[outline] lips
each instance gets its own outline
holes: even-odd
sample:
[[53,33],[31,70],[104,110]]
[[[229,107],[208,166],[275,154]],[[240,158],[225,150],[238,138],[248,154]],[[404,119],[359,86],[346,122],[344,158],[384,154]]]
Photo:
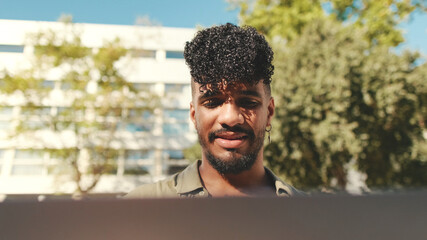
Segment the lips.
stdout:
[[247,138],[247,135],[243,133],[229,132],[223,131],[225,132],[217,133],[215,136],[215,143],[216,143],[221,147],[227,149],[233,149],[238,148],[244,143]]

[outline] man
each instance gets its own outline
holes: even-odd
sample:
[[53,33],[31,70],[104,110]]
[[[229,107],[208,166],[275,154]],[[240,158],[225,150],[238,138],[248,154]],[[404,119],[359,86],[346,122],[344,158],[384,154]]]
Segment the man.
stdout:
[[190,105],[190,115],[198,134],[199,141],[202,147],[202,159],[191,165],[181,172],[159,182],[142,186],[129,193],[126,197],[130,198],[141,197],[204,197],[249,196],[290,196],[299,194],[298,190],[280,180],[268,169],[263,166],[263,144],[266,131],[270,135],[272,117],[274,113],[274,101],[271,96],[270,83],[274,68],[272,64],[273,52],[263,36],[250,27],[240,27],[230,24],[214,27],[200,31],[191,42],[186,43],[184,54],[186,62],[190,69],[192,78],[192,101]]

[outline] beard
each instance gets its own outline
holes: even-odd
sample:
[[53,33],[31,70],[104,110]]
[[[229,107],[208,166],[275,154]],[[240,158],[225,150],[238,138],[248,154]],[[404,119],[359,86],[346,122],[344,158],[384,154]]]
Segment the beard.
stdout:
[[223,159],[214,155],[209,149],[208,144],[202,137],[198,130],[198,137],[204,153],[210,165],[219,173],[223,175],[228,174],[238,174],[244,171],[251,169],[257,159],[259,153],[262,148],[265,134],[264,129],[260,130],[256,137],[253,131],[244,129],[238,126],[235,127],[225,128],[212,132],[208,134],[208,139],[209,143],[213,143],[215,139],[215,135],[220,132],[227,131],[239,132],[247,134],[248,138],[247,141],[251,142],[250,147],[251,151],[244,153],[238,153],[236,149],[227,149],[227,150],[231,156],[227,159]]

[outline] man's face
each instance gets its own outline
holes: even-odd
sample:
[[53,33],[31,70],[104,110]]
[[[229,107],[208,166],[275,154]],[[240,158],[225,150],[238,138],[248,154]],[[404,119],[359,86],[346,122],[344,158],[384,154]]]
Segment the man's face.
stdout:
[[203,156],[220,174],[237,174],[245,170],[249,170],[258,158],[262,160],[262,152],[266,126],[270,124],[271,118],[274,113],[274,102],[270,95],[266,93],[262,80],[258,84],[252,85],[240,83],[228,84],[225,83],[218,87],[214,88],[194,83],[193,100],[190,105],[190,115],[198,134],[203,151]]

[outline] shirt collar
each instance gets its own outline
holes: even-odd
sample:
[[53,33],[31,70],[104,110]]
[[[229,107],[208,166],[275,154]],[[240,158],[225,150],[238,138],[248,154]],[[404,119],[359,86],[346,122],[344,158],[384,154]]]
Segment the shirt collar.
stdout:
[[199,173],[198,168],[201,162],[199,159],[198,161],[196,161],[190,165],[179,174],[177,175],[176,184],[177,193],[181,195],[183,195],[195,192],[195,191],[199,192],[204,190],[200,177]]
[[[177,193],[181,195],[195,194],[204,193],[204,196],[208,196],[208,192],[203,186],[200,177],[198,169],[201,163],[201,159],[191,164],[187,168],[177,175],[176,184]],[[274,181],[274,186],[276,190],[276,195],[282,197],[288,197],[293,195],[292,187],[284,182],[278,177],[269,169],[265,167],[266,174],[268,174]]]
[[288,197],[293,195],[292,187],[291,186],[287,184],[274,174],[271,170],[266,167],[264,167],[267,175],[268,175],[274,180],[274,184],[276,191],[276,195],[282,197]]

